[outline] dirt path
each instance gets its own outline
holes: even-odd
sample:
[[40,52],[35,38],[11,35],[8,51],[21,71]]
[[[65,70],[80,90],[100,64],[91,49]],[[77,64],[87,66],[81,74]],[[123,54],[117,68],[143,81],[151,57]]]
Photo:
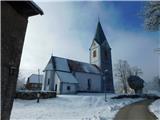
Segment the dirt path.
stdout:
[[149,111],[148,106],[149,105],[155,100],[142,100],[144,101],[137,102],[127,106],[123,107],[116,115],[114,119],[115,120],[156,120],[157,118],[154,114]]

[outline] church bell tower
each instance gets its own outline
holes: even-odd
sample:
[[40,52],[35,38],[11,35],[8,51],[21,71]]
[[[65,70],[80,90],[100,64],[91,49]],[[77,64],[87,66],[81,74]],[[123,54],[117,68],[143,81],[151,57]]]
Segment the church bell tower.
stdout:
[[94,64],[100,68],[102,75],[102,82],[101,87],[103,92],[112,93],[114,93],[113,77],[112,68],[112,62],[111,53],[111,49],[106,38],[101,25],[100,21],[98,21],[96,32],[90,48],[89,51],[90,49],[90,64]]

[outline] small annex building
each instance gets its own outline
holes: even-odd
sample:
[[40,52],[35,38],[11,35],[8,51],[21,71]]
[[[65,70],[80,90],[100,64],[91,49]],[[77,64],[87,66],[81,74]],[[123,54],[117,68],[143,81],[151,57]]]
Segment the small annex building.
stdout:
[[28,77],[26,84],[26,88],[29,90],[41,90],[42,86],[43,76],[44,75],[32,74]]
[[103,92],[114,93],[113,76],[112,69],[111,48],[108,43],[104,33],[101,25],[99,20],[97,26],[96,33],[93,40],[89,50],[89,54],[90,62],[88,63],[78,61],[65,58],[63,58],[55,56],[51,56],[51,57],[47,65],[44,70],[45,74],[44,80],[42,86],[42,90],[49,91],[57,91],[58,94],[70,94],[80,92]]

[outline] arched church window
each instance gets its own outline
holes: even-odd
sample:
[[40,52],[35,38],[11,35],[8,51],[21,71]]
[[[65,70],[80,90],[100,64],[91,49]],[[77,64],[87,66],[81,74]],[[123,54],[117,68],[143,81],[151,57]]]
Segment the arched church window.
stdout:
[[67,86],[67,90],[70,91],[71,87],[70,89],[70,86]]
[[94,50],[93,53],[93,57],[96,57],[96,50]]
[[50,79],[48,79],[48,86],[50,83]]

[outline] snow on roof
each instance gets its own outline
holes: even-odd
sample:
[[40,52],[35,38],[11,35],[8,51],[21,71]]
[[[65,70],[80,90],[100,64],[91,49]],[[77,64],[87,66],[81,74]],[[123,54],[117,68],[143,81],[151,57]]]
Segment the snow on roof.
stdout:
[[50,60],[45,69],[46,70],[52,70],[59,71],[74,72],[82,72],[87,73],[100,74],[100,68],[99,68],[95,65],[87,63],[77,61],[69,59],[63,58],[52,56]]
[[87,72],[96,73],[100,73],[99,69],[95,68],[97,67],[91,64],[83,63],[82,65],[83,69]]
[[70,71],[67,60],[63,58],[55,57],[54,58],[55,66],[56,70],[65,71],[70,72]]
[[48,63],[44,70],[54,70],[53,63],[53,58],[51,58]]
[[81,72],[90,73],[100,74],[100,71],[97,66],[96,68],[96,65],[94,65],[87,63],[77,61],[69,60],[68,59],[68,63],[70,67],[71,71]]
[[68,83],[78,83],[77,79],[71,74],[73,73],[63,72],[57,71],[57,74],[61,82]]
[[28,76],[28,80],[30,80],[27,82],[32,83],[42,83],[43,77],[43,75],[32,74],[29,78]]

